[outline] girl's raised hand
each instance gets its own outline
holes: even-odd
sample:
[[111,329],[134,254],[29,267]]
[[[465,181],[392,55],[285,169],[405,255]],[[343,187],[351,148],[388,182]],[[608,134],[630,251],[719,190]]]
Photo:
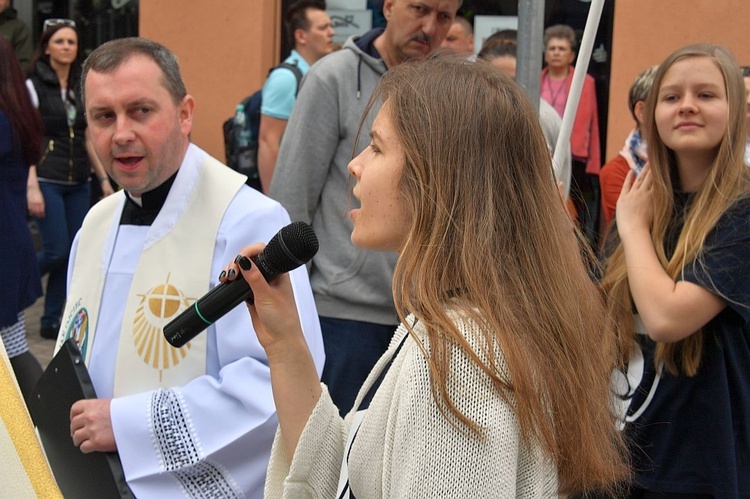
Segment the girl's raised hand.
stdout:
[[633,230],[643,230],[650,231],[653,220],[653,203],[652,199],[653,181],[650,167],[647,163],[637,178],[632,170],[627,174],[617,203],[615,215],[618,231],[621,238]]
[[219,276],[221,282],[229,281],[239,278],[243,278],[247,281],[254,293],[253,301],[248,300],[247,305],[258,340],[269,355],[277,346],[279,350],[284,351],[284,344],[289,341],[304,341],[303,335],[290,278],[288,274],[279,275],[269,283],[265,279],[251,259],[258,255],[266,246],[262,243],[257,243],[243,248],[233,262],[229,264]]

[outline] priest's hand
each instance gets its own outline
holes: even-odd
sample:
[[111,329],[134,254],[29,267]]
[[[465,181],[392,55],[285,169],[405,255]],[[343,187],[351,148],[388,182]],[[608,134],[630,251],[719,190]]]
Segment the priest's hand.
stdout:
[[97,451],[102,452],[115,452],[117,448],[111,423],[110,410],[111,399],[88,399],[77,401],[72,405],[70,415],[70,430],[74,445],[80,448],[81,452],[88,453]]

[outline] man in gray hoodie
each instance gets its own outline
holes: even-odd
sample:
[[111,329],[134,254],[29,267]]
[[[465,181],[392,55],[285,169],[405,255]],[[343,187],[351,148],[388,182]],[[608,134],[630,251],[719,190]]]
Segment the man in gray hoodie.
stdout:
[[320,249],[311,264],[310,277],[321,322],[326,356],[322,378],[342,415],[349,411],[359,389],[377,360],[387,348],[398,321],[392,297],[391,284],[397,254],[370,251],[357,248],[349,241],[353,226],[347,216],[347,208],[357,208],[359,203],[350,195],[352,186],[347,169],[348,162],[368,145],[371,124],[376,112],[371,113],[357,138],[360,121],[366,105],[380,77],[388,68],[410,59],[425,57],[439,47],[451,26],[462,0],[386,0],[382,9],[388,25],[347,40],[342,50],[326,56],[313,66],[305,77],[282,140],[269,194],[287,209],[292,219],[311,223],[320,240]]

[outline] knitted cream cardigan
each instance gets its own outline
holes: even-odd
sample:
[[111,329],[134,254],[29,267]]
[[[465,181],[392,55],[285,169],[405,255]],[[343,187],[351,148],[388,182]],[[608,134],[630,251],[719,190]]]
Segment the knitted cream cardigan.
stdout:
[[[530,449],[522,444],[517,420],[511,407],[498,396],[485,373],[457,349],[453,352],[451,381],[448,388],[458,408],[485,429],[482,439],[478,439],[450,422],[438,409],[430,389],[428,365],[413,338],[407,338],[374,397],[360,428],[348,459],[351,490],[358,499],[387,497],[398,498],[557,497],[557,476],[555,468],[537,447]],[[300,498],[304,497],[335,498],[341,464],[353,412],[342,421],[323,384],[323,393],[304,429],[291,464],[287,460],[279,431],[274,441],[265,490],[266,497]],[[407,331],[403,324],[397,330],[388,350],[378,362],[359,393],[355,407],[381,372]],[[454,315],[454,320],[475,351],[481,354],[479,329],[476,324]],[[427,347],[426,329],[419,322],[414,330]]]

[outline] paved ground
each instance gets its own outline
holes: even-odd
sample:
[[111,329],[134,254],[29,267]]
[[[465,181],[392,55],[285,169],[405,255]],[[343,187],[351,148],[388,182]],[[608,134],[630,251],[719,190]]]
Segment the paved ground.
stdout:
[[[45,369],[52,357],[55,341],[42,338],[39,333],[40,329],[40,319],[43,309],[44,298],[40,297],[33,306],[29,307],[26,311],[27,339],[31,351],[42,365]],[[45,280],[45,288],[46,286],[46,278]]]
[[[45,369],[52,357],[55,341],[49,339],[45,339],[40,336],[40,319],[43,312],[44,297],[42,296],[30,307],[25,312],[26,316],[27,340],[31,351],[42,365]],[[41,241],[35,223],[30,220],[29,227],[38,252],[41,248]],[[46,277],[42,279],[43,289],[46,289]]]

